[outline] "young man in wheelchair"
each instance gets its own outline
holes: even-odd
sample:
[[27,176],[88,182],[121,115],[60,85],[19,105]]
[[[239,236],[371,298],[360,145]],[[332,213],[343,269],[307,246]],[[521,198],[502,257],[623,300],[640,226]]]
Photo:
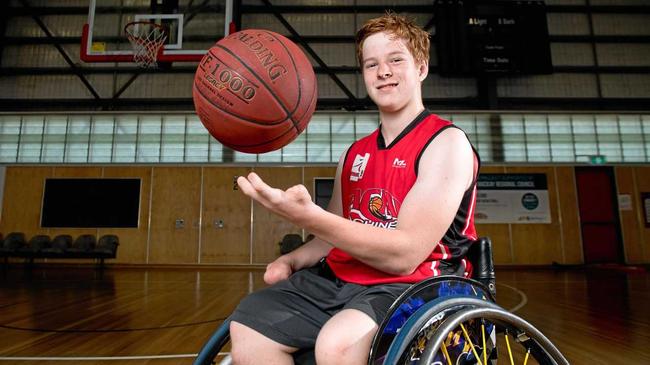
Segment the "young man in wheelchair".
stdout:
[[314,204],[305,187],[299,184],[284,191],[267,186],[254,172],[237,180],[242,192],[275,213],[314,234],[316,238],[298,249],[280,257],[267,266],[264,279],[270,286],[246,297],[231,316],[230,334],[234,364],[293,364],[292,353],[304,348],[314,348],[317,364],[363,364],[367,361],[372,339],[393,301],[411,284],[433,276],[445,274],[469,276],[472,268],[464,257],[470,244],[476,237],[473,220],[479,159],[464,133],[453,125],[426,110],[421,97],[422,84],[428,74],[429,34],[404,17],[389,13],[366,23],[356,34],[357,53],[368,95],[378,107],[380,127],[376,131],[354,143],[343,155],[338,164],[332,198],[327,211]]

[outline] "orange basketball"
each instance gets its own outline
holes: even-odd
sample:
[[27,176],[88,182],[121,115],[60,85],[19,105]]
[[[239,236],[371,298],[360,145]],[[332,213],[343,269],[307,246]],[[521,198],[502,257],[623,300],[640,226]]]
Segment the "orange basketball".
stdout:
[[211,135],[224,145],[241,152],[262,153],[280,149],[295,139],[306,127],[315,109],[317,98],[316,78],[311,63],[298,46],[283,36],[269,30],[249,29],[231,34],[217,42],[204,56],[196,71],[193,89],[193,98],[196,111],[200,119]]

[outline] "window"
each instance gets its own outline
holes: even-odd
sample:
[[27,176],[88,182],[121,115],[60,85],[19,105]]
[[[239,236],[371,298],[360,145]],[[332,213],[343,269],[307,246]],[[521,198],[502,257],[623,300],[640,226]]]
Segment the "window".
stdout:
[[[195,114],[151,113],[132,114],[108,113],[27,115],[0,114],[0,163],[57,163],[115,163],[144,164],[171,163],[230,163],[245,164],[312,163],[335,164],[351,143],[375,131],[379,124],[377,112],[317,112],[307,127],[294,141],[281,149],[263,154],[251,154],[234,151],[224,155],[224,146],[209,135]],[[608,163],[650,163],[650,115],[641,114],[535,113],[478,113],[460,112],[440,115],[463,129],[485,163],[590,163],[595,156],[603,156]]]

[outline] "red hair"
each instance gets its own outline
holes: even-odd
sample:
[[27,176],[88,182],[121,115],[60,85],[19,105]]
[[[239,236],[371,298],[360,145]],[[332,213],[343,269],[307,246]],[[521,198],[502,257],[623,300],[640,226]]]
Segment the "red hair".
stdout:
[[429,33],[417,25],[413,20],[406,17],[398,15],[392,12],[388,12],[380,17],[368,20],[357,32],[355,37],[357,57],[360,65],[362,65],[363,61],[362,47],[365,39],[374,34],[381,32],[385,32],[394,35],[394,37],[404,40],[408,49],[414,58],[416,62],[429,62],[430,37]]

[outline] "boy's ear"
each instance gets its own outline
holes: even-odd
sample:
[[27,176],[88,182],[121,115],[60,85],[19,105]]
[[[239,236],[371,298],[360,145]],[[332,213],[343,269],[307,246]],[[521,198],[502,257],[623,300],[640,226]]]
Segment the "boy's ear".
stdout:
[[428,62],[426,61],[422,61],[419,66],[418,70],[419,74],[419,78],[420,82],[424,81],[425,80],[427,76],[429,71]]

